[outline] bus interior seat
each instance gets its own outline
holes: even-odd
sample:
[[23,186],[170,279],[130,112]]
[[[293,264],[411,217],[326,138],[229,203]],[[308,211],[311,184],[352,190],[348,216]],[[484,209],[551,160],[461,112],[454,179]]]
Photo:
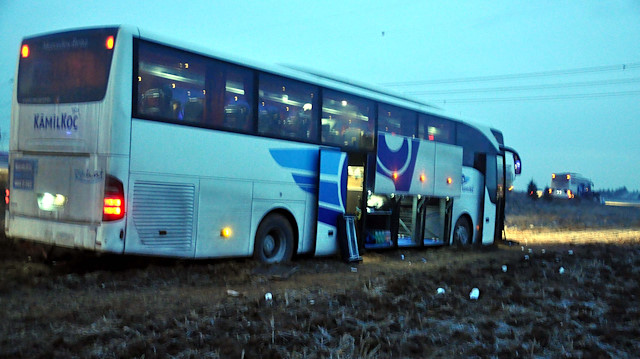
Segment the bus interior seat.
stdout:
[[143,113],[154,116],[167,116],[171,117],[172,111],[171,101],[172,95],[171,93],[167,94],[167,90],[159,88],[151,88],[144,92],[142,101],[143,103]]
[[237,129],[242,130],[247,130],[248,107],[242,104],[230,104],[225,107],[225,113],[223,126],[227,128]]
[[194,122],[202,122],[203,117],[203,113],[204,107],[202,98],[189,98],[187,102],[184,107],[184,117],[183,117],[185,121]]
[[362,132],[359,128],[355,127],[348,127],[344,132],[343,136],[344,144],[351,146],[357,146],[361,143]]

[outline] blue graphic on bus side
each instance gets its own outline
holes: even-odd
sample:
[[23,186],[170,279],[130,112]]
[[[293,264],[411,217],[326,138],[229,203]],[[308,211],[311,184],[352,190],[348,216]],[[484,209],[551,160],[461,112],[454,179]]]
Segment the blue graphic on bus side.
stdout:
[[313,174],[317,170],[318,154],[318,150],[310,149],[270,149],[269,151],[273,159],[282,167],[292,170],[292,177],[299,188],[308,193],[315,193],[315,185],[317,184],[317,180]]
[[[409,192],[416,163],[420,142],[417,140],[403,138],[402,146],[396,151],[391,150],[388,145],[386,139],[386,135],[380,133],[378,140],[377,173],[392,180],[397,191]],[[394,180],[394,173],[396,177]]]
[[[346,185],[347,163],[340,151],[333,152],[324,152],[320,172],[318,174],[319,149],[270,149],[270,154],[277,164],[284,168],[291,170],[292,178],[299,188],[306,192],[314,194],[318,191],[318,221],[335,227],[337,216],[344,214],[344,205],[346,201]],[[330,176],[330,180],[324,179],[320,181],[318,177],[322,174]],[[342,211],[335,209],[342,207]]]

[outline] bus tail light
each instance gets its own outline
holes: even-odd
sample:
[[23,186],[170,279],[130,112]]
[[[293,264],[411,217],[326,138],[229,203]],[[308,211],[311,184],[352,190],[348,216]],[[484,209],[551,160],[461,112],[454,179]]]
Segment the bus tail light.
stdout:
[[107,175],[105,186],[103,205],[103,221],[112,221],[124,218],[125,213],[125,209],[124,188],[122,182],[113,176]]
[[7,189],[5,189],[5,203],[7,206],[10,202],[10,191],[7,187]]

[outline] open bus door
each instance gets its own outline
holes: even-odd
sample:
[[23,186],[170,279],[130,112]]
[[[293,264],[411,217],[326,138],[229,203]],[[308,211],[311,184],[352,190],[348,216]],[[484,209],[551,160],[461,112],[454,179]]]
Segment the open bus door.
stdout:
[[485,181],[483,204],[481,220],[482,234],[482,244],[490,244],[502,239],[502,231],[504,227],[505,203],[505,187],[504,154],[496,155],[483,155],[485,164],[484,173],[484,183]]
[[[511,187],[514,176],[521,174],[521,160],[519,154],[514,150],[508,147],[500,146],[501,153],[497,157],[497,169],[498,191],[498,206],[496,210],[495,240],[501,240],[503,239],[502,235],[504,231],[504,223],[506,212],[506,195],[509,187]],[[506,154],[507,152],[511,153],[513,157],[513,172],[511,172],[511,168],[507,165]]]
[[510,184],[507,180],[507,169],[504,151],[513,152],[514,161],[514,174],[520,174],[521,168],[520,159],[518,155],[515,151],[501,147],[502,153],[495,155],[483,155],[485,162],[485,184],[482,221],[482,243],[487,244],[502,240],[502,234],[504,229],[504,225],[506,201],[506,189]]

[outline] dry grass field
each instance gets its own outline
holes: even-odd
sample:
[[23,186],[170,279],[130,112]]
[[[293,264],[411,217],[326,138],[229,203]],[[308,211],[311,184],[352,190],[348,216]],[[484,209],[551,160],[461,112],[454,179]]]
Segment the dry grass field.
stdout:
[[[0,248],[0,357],[17,358],[426,358],[636,358],[640,349],[640,208],[617,208],[584,203],[531,202],[515,195],[508,203],[506,235],[509,241],[480,249],[440,248],[367,252],[359,265],[342,264],[337,258],[299,259],[288,265],[265,267],[248,260],[187,261],[131,257],[78,255],[44,259],[37,248],[1,238]],[[473,288],[480,290],[478,300],[469,299]]]

